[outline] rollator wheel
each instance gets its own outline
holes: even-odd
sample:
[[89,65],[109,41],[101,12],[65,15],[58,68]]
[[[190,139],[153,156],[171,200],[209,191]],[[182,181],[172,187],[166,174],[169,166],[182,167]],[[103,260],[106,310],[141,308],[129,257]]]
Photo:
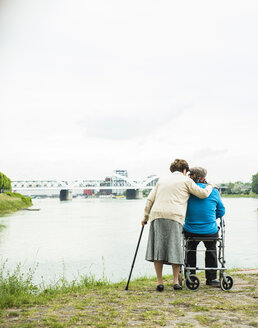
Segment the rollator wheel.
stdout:
[[233,279],[230,275],[226,275],[224,279],[223,276],[220,281],[220,285],[222,290],[227,291],[225,290],[230,290],[233,286]]
[[189,277],[191,281],[191,283],[186,277],[185,284],[186,282],[186,287],[191,290],[197,290],[199,288],[200,284],[200,279],[195,275],[190,275]]

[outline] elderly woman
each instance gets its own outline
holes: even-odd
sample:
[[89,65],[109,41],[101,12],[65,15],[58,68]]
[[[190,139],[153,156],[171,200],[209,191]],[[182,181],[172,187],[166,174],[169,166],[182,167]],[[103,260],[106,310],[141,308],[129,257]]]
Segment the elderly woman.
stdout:
[[156,290],[160,292],[164,290],[163,280],[162,276],[163,264],[172,264],[173,274],[173,286],[174,290],[178,290],[182,289],[178,279],[180,267],[183,263],[183,252],[181,244],[182,230],[186,213],[187,202],[191,193],[200,198],[205,198],[209,196],[214,186],[208,184],[205,189],[197,186],[195,182],[186,175],[189,170],[188,163],[182,159],[176,159],[170,166],[171,176],[164,180],[160,179],[149,195],[146,202],[144,219],[141,224],[144,225],[150,220],[150,225],[147,249],[145,259],[154,263],[158,284]]

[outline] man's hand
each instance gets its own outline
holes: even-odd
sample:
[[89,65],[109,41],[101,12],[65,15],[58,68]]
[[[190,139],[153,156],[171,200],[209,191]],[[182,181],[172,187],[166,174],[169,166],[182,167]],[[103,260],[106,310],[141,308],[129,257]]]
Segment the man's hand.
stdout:
[[148,223],[143,220],[141,222],[142,227],[143,226],[147,224]]

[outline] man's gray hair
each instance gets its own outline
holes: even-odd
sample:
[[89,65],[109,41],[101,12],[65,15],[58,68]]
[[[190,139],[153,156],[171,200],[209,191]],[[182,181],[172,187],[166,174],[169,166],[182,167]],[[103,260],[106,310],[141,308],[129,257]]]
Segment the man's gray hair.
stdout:
[[207,170],[201,167],[192,167],[194,168],[190,168],[190,174],[196,174],[196,177],[199,178],[205,178],[207,174]]

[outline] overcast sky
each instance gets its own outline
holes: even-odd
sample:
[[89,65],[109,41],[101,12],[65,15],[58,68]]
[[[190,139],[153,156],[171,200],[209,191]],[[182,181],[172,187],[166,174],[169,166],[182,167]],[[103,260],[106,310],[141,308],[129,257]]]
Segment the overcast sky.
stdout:
[[258,173],[258,44],[257,40],[258,22],[258,2],[247,0],[200,1],[148,0],[127,1],[119,0],[1,0],[0,5],[0,103],[1,144],[0,170],[13,180],[22,179],[96,178],[111,175],[114,169],[127,169],[130,177],[143,178],[151,174],[166,175],[170,164],[176,157],[186,159],[191,166],[204,166],[208,171],[209,180],[217,183],[237,180],[250,181],[253,174]]

